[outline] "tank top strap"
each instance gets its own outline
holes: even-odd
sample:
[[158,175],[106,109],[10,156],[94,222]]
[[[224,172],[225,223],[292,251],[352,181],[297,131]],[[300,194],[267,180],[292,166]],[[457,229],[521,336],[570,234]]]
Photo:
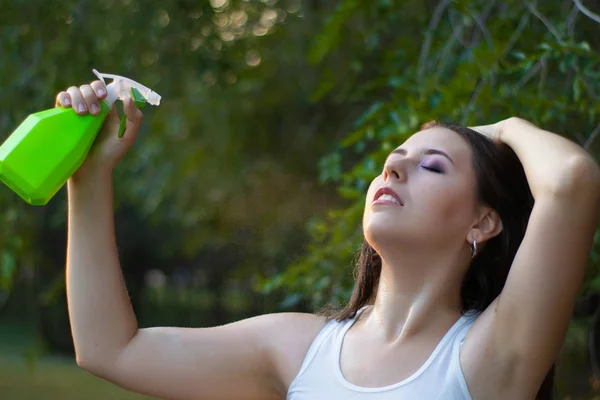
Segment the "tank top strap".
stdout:
[[353,323],[356,319],[368,306],[364,306],[357,311],[355,316],[344,321],[340,322],[335,319],[328,321],[317,335],[311,344],[302,364],[299,372],[296,377],[296,379],[302,375],[309,366],[325,340],[331,336],[335,331],[343,330],[346,326]]
[[308,367],[318,351],[322,344],[341,323],[334,319],[329,320],[317,335],[311,344],[308,351],[305,356],[299,372],[294,380],[298,379],[305,371]]
[[476,311],[468,311],[462,318],[464,321],[458,330],[456,334],[452,348],[452,360],[448,368],[451,373],[455,378],[458,385],[465,399],[471,399],[470,391],[469,391],[466,379],[464,375],[462,367],[460,363],[460,354],[466,337],[472,325],[482,312]]
[[482,313],[478,311],[468,311],[463,315],[461,319],[463,319],[463,323],[458,330],[456,334],[455,343],[458,342],[459,350],[461,349],[467,334],[471,326],[479,316]]

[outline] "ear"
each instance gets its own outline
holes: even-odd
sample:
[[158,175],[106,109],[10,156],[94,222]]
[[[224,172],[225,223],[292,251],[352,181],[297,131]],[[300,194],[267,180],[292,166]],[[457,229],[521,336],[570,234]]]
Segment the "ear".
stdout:
[[483,207],[478,218],[469,231],[467,235],[467,241],[471,244],[475,239],[479,245],[498,235],[502,231],[503,227],[500,217],[496,211],[488,207]]

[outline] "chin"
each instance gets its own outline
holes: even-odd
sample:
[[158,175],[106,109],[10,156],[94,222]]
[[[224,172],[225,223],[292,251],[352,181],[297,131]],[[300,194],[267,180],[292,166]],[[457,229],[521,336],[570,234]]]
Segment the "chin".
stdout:
[[372,247],[377,248],[377,244],[394,243],[399,243],[407,239],[407,234],[411,230],[407,230],[400,221],[381,215],[371,215],[363,220],[363,233],[366,240]]

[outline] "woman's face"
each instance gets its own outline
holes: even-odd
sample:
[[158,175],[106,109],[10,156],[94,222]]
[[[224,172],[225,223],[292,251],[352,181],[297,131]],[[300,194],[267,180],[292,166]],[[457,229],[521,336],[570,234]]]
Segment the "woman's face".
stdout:
[[366,239],[375,249],[396,244],[428,246],[444,246],[465,241],[467,232],[475,220],[477,211],[476,178],[472,165],[471,150],[466,141],[456,133],[446,128],[434,127],[414,134],[399,147],[390,153],[385,163],[382,173],[374,179],[368,190],[363,219],[363,227]]

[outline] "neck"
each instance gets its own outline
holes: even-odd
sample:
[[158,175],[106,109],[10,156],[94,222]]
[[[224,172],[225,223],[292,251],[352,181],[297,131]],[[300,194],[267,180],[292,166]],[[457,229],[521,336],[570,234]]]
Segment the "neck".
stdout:
[[429,250],[417,251],[400,251],[396,249],[393,253],[382,252],[382,269],[374,306],[369,315],[369,320],[378,324],[378,330],[384,334],[387,340],[396,340],[408,337],[425,330],[436,329],[440,326],[447,327],[448,321],[456,320],[460,314],[461,308],[460,291],[464,269],[465,261],[461,255],[453,254],[449,251],[433,251]]

